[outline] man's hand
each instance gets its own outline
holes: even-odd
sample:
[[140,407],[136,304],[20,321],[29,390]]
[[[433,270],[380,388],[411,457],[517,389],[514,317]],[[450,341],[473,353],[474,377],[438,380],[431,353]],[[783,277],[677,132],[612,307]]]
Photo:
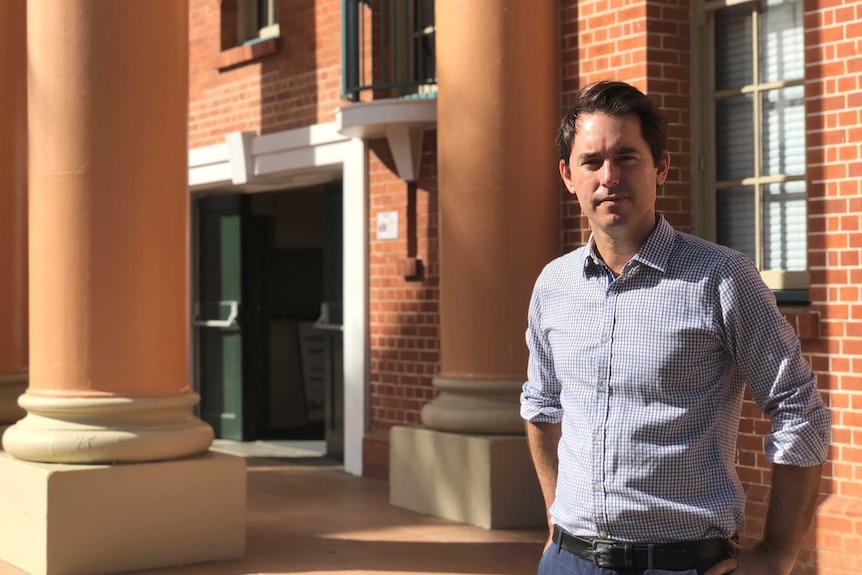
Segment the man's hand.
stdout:
[[793,566],[816,507],[822,466],[802,467],[775,464],[772,471],[772,486],[766,521],[766,527],[763,541],[753,547],[742,548],[731,540],[730,545],[732,557],[717,564],[707,571],[704,575],[722,575],[732,573],[736,575],[789,575]]
[[778,549],[764,541],[753,547],[743,548],[731,540],[729,543],[732,557],[722,561],[710,568],[704,575],[723,575],[727,574],[740,575],[789,575],[795,562],[795,557],[788,558],[782,555]]

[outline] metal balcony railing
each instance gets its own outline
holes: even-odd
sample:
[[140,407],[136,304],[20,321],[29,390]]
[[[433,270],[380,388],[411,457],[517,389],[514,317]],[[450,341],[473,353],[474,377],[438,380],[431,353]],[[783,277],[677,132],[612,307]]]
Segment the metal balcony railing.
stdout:
[[433,97],[436,91],[434,0],[342,0],[342,98],[356,102],[382,98]]

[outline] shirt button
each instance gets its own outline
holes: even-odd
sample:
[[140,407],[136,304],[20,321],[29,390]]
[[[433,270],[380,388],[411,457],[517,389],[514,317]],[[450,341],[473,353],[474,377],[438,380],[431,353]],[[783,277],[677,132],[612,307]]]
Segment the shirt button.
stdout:
[[595,437],[595,441],[599,442],[602,441],[602,434],[596,434]]
[[601,539],[607,539],[608,537],[608,532],[604,530],[600,530],[598,534]]
[[603,384],[599,384],[597,388],[597,391],[601,392],[605,392],[606,390],[606,386]]
[[601,341],[603,343],[608,343],[609,339],[607,336],[602,336]]
[[594,486],[594,491],[599,492],[602,490],[602,486],[600,483],[596,483]]

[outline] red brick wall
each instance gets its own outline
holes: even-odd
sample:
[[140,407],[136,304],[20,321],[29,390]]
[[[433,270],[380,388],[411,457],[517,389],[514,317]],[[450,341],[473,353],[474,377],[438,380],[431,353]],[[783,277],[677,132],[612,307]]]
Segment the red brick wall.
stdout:
[[[436,395],[430,383],[439,370],[438,248],[436,178],[436,132],[428,132],[425,137],[419,183],[412,185],[398,179],[388,145],[385,140],[372,141],[369,167],[370,183],[370,275],[371,431],[364,440],[364,474],[384,478],[388,476],[388,436],[385,432],[394,425],[419,425],[421,407]],[[377,240],[375,234],[378,212],[398,211],[399,235],[398,240]],[[420,276],[406,277],[404,267],[408,257],[421,260],[422,272]]]
[[[581,35],[578,6],[584,4],[575,0],[561,0],[560,32],[561,50],[560,57],[562,74],[561,79],[561,110],[565,110],[580,87],[589,81],[581,77],[579,50],[579,40]],[[580,207],[575,197],[567,191],[561,182],[560,186],[561,202],[561,253],[568,252],[585,242],[588,235],[588,223],[581,213]]]
[[280,39],[257,46],[256,50],[249,46],[222,50],[222,8],[230,6],[234,0],[190,0],[190,105],[189,146],[193,148],[224,141],[224,135],[229,132],[243,130],[267,133],[333,121],[335,109],[345,103],[340,99],[341,79],[340,54],[340,0],[279,0]]
[[[643,90],[664,110],[668,119],[670,133],[671,171],[667,182],[658,195],[657,206],[674,226],[684,231],[692,229],[691,180],[691,142],[690,29],[689,6],[674,0],[656,0],[628,3],[622,8],[615,2],[608,0],[579,1],[563,0],[561,6],[562,105],[566,107],[579,87],[600,80],[617,80],[629,82]],[[562,206],[563,250],[568,251],[585,242],[589,235],[589,227],[574,197],[564,192]]]
[[821,328],[818,340],[805,343],[822,389],[833,410],[833,444],[822,487],[824,499],[816,517],[814,542],[816,549],[803,557],[808,573],[822,575],[862,572],[862,393],[862,323],[860,251],[862,247],[862,153],[862,56],[862,1],[805,0],[807,146],[809,213],[809,264],[811,276],[811,312],[819,317]]
[[[646,91],[664,111],[668,121],[670,138],[671,170],[667,180],[657,197],[657,207],[676,228],[690,233],[692,227],[692,159],[690,153],[692,147],[691,120],[691,63],[690,59],[691,25],[688,3],[675,0],[652,0],[647,4],[646,17],[646,62],[647,76],[644,87]],[[638,31],[642,27],[631,22],[630,28]],[[638,61],[638,56],[632,53],[631,60]]]

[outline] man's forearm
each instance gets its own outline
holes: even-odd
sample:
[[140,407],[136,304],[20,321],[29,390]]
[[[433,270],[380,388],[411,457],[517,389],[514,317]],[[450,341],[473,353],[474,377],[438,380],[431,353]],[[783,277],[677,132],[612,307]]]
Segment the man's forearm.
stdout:
[[802,467],[775,464],[773,467],[771,494],[767,515],[764,544],[772,548],[792,567],[811,522],[817,503],[822,466]]
[[558,472],[558,457],[557,450],[561,434],[561,424],[526,422],[526,433],[531,454],[545,502],[548,515],[549,529],[552,529],[550,518],[550,508],[555,498]]

